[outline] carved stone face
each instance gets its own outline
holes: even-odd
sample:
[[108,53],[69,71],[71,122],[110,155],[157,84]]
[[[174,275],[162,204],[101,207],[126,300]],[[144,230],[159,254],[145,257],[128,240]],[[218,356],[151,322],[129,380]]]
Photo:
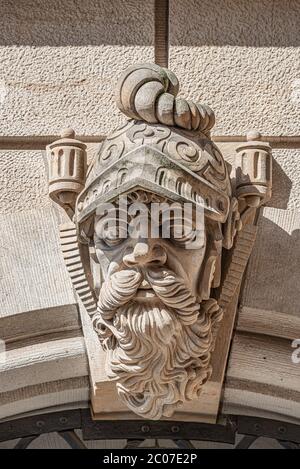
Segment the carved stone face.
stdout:
[[203,226],[203,237],[198,249],[187,249],[186,238],[172,237],[173,232],[171,227],[170,238],[161,238],[146,237],[137,229],[133,237],[121,231],[126,231],[126,227],[122,226],[113,234],[104,227],[105,217],[96,215],[94,226],[94,240],[97,257],[100,265],[102,281],[98,304],[98,312],[93,321],[103,346],[107,351],[107,365],[109,378],[117,380],[118,393],[132,411],[146,418],[156,419],[171,416],[176,408],[185,401],[197,397],[202,385],[209,377],[211,372],[209,362],[214,340],[214,326],[221,318],[221,312],[215,300],[208,299],[217,255],[212,226]]

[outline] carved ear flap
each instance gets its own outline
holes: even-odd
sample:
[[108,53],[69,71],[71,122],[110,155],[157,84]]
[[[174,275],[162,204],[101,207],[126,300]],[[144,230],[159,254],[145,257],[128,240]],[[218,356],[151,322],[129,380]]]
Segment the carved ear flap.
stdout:
[[227,219],[223,227],[223,247],[226,249],[231,249],[237,232],[242,228],[242,223],[240,218],[240,214],[238,208],[238,201],[234,196],[231,201],[230,207]]
[[211,294],[211,288],[215,288],[219,286],[221,278],[221,269],[222,247],[222,241],[223,237],[220,223],[212,223],[207,225],[208,233],[206,251],[205,261],[203,262],[203,266],[201,270],[200,297],[204,300],[210,299]]
[[210,294],[213,280],[215,271],[216,257],[216,253],[213,253],[206,259],[205,266],[201,276],[201,288],[200,295],[202,300],[207,300],[210,298]]

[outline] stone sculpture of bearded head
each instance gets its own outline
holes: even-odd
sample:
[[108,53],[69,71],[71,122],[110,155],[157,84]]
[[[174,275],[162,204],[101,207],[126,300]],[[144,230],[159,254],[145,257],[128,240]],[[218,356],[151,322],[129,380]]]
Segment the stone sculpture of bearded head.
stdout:
[[[152,64],[145,64],[126,69],[117,86],[117,106],[129,118],[125,125],[107,137],[87,172],[84,187],[76,198],[74,217],[79,238],[94,248],[94,258],[99,267],[94,283],[97,299],[97,310],[92,316],[93,325],[107,354],[107,372],[110,379],[115,380],[120,397],[133,412],[147,419],[158,419],[171,416],[178,406],[199,396],[201,389],[212,373],[210,362],[222,311],[212,292],[220,283],[222,249],[231,247],[240,223],[237,200],[233,197],[227,167],[220,152],[210,139],[210,130],[214,123],[214,114],[208,106],[200,105],[176,97],[178,90],[177,78],[168,70]],[[162,235],[168,220],[168,236]],[[177,207],[168,212],[168,208],[175,203]],[[185,222],[185,230],[176,231]],[[183,210],[186,206],[189,210],[187,217]],[[160,215],[154,217],[157,207]],[[122,205],[125,197],[127,205]]]

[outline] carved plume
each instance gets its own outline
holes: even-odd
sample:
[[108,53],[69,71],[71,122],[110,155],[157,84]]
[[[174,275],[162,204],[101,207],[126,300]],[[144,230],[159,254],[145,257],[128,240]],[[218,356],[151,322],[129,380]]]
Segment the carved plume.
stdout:
[[184,129],[204,132],[208,132],[214,125],[215,119],[214,113],[210,107],[206,105],[195,103],[191,101],[176,97],[179,89],[179,83],[175,74],[169,70],[154,64],[140,64],[127,68],[123,73],[117,85],[116,92],[116,101],[119,108],[125,115],[131,118],[144,121],[153,124],[158,123],[170,126],[177,126]]

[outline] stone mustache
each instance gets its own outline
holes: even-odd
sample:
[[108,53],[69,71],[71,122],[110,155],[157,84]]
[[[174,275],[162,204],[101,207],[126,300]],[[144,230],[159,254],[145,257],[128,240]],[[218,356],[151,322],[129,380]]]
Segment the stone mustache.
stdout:
[[[239,269],[231,282],[223,282],[222,261],[225,251],[234,250],[235,240],[247,225],[253,223],[255,210],[271,196],[271,158],[269,145],[261,141],[258,133],[249,133],[247,142],[237,149],[236,165],[232,169],[234,176],[230,179],[228,165],[210,137],[210,130],[214,124],[214,112],[208,107],[177,97],[179,85],[176,76],[170,71],[153,64],[142,64],[128,68],[120,78],[116,91],[117,107],[129,118],[124,125],[104,140],[93,162],[87,167],[85,145],[76,139],[72,130],[66,130],[60,139],[49,146],[49,194],[54,201],[65,209],[72,221],[71,228],[61,230],[62,247],[73,284],[91,317],[94,328],[107,355],[107,374],[110,379],[115,380],[119,396],[133,412],[147,419],[159,419],[172,416],[179,406],[198,397],[212,372],[211,361],[220,321],[241,279],[243,269]],[[121,225],[119,197],[124,196],[132,203],[144,204],[147,217],[151,223],[151,204],[156,203],[184,205],[189,204],[202,213],[202,242],[191,249],[187,239],[173,236],[172,228],[178,221],[173,214],[170,220],[171,228],[169,237],[145,235],[130,237],[128,226],[137,214],[129,210]],[[80,273],[76,272],[68,254],[68,238],[75,242],[80,260]],[[107,226],[107,219],[104,215],[103,204],[109,204],[115,215],[117,230],[111,231]],[[190,233],[195,234],[193,215]]]

